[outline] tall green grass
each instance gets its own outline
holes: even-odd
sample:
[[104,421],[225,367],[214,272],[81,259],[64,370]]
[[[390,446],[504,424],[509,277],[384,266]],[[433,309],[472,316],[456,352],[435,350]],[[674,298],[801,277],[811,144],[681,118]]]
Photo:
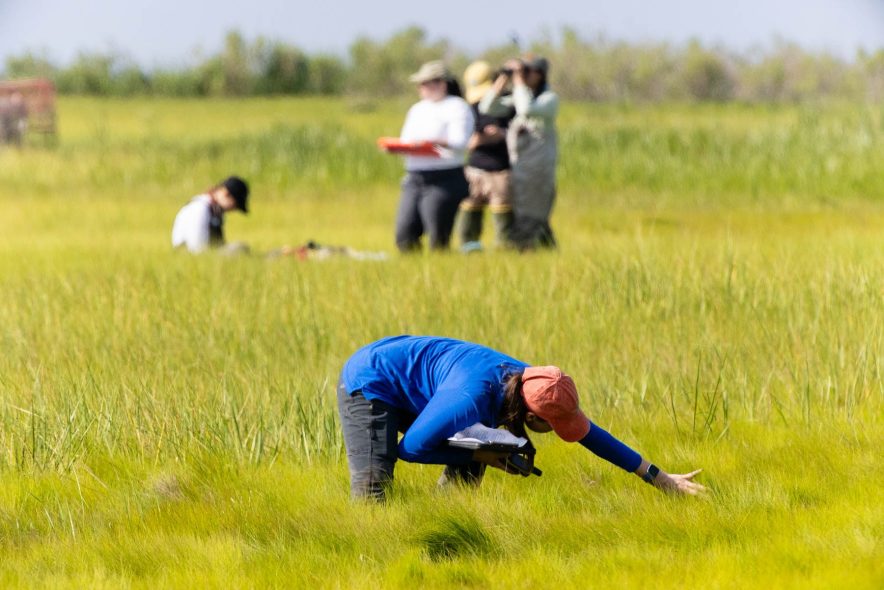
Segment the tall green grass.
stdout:
[[[665,587],[880,587],[884,515],[880,490],[884,351],[884,223],[880,110],[844,105],[793,108],[568,106],[562,116],[561,195],[553,221],[562,243],[558,253],[394,256],[386,262],[324,261],[187,255],[170,251],[168,233],[177,207],[212,182],[235,170],[253,183],[253,214],[229,218],[227,232],[260,252],[309,239],[391,252],[400,161],[375,151],[374,137],[397,132],[405,105],[283,100],[198,102],[69,100],[61,103],[62,142],[57,150],[0,151],[0,553],[0,584],[6,587],[240,586],[399,587],[630,586],[649,583]],[[703,467],[712,496],[706,501],[668,499],[577,447],[536,436],[543,477],[523,480],[490,473],[480,490],[434,491],[438,468],[401,464],[391,504],[385,508],[350,504],[333,390],[342,363],[356,347],[394,333],[440,334],[482,342],[530,362],[559,364],[576,379],[584,408],[597,421],[670,471]]]

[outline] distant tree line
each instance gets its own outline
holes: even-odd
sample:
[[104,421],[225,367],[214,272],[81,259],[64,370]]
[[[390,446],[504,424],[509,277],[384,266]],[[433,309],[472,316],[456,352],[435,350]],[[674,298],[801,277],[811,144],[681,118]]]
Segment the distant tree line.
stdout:
[[[227,33],[222,51],[186,68],[145,70],[126,56],[113,53],[82,53],[68,67],[59,67],[40,54],[30,53],[9,57],[5,63],[5,78],[40,77],[53,78],[60,93],[105,96],[204,96],[335,95],[387,96],[411,93],[407,77],[425,60],[445,58],[455,72],[461,72],[471,59],[482,58],[497,64],[522,52],[514,43],[492,47],[478,55],[468,55],[443,40],[431,41],[423,29],[411,26],[382,41],[361,37],[351,44],[347,58],[325,54],[310,55],[291,45],[262,38],[249,42],[236,31]],[[742,54],[717,47],[706,47],[695,41],[679,47],[664,43],[631,43],[606,40],[603,36],[587,40],[571,29],[563,29],[557,40],[538,40],[525,49],[551,58],[551,82],[565,99],[607,102],[715,101],[794,102],[822,98],[884,100],[884,47],[873,53],[858,52],[853,60],[844,60],[825,53],[811,53],[791,43],[780,42],[768,51]]]

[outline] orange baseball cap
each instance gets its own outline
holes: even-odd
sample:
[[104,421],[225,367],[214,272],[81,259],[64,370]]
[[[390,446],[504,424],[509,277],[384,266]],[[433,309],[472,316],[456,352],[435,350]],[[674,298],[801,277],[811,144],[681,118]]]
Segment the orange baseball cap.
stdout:
[[557,435],[567,442],[576,442],[586,436],[590,428],[590,421],[580,409],[576,386],[571,377],[563,373],[557,366],[533,366],[525,369],[522,376],[522,392],[528,409],[550,424]]

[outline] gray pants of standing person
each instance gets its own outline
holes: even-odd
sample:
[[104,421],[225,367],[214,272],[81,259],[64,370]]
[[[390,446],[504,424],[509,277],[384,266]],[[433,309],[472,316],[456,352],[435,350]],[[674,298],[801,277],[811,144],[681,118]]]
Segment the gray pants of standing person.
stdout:
[[511,242],[518,250],[530,250],[536,248],[542,248],[553,249],[557,247],[557,243],[552,229],[548,220],[517,215],[514,222],[510,235]]
[[420,249],[422,234],[427,233],[429,240],[429,248],[434,249],[444,249],[448,247],[459,203],[469,194],[469,186],[465,177],[463,167],[450,169],[426,171],[409,171],[402,182],[400,202],[396,222],[396,244],[400,251],[407,252]]
[[512,203],[515,216],[510,239],[519,250],[528,250],[538,248],[555,248],[557,244],[549,221],[556,197],[557,140],[554,127],[548,124],[540,124],[536,121],[528,120],[509,126],[507,140],[510,151],[511,171]]
[[[343,384],[339,383],[337,389],[338,404],[350,475],[351,497],[381,501],[386,500],[386,491],[393,480],[394,467],[398,457],[398,432],[405,432],[414,420],[414,416],[379,400],[367,400],[360,391],[350,393]],[[438,483],[444,485],[455,483],[470,485],[478,485],[483,477],[485,465],[475,462],[465,466],[446,466]]]
[[518,249],[555,248],[557,244],[549,220],[556,196],[555,171],[548,166],[534,168],[517,163],[513,168],[512,176],[513,194],[513,206],[515,217],[511,232],[510,239]]

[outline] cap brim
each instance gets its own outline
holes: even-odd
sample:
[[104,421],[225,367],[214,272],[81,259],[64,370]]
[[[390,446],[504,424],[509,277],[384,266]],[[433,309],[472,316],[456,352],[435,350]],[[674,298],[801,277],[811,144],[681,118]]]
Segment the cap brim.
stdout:
[[547,420],[555,433],[563,440],[567,442],[576,442],[582,439],[588,434],[590,427],[590,422],[587,416],[578,408],[574,413],[566,417],[551,420]]
[[409,77],[409,81],[416,83],[423,83],[432,81],[437,80],[444,80],[448,79],[448,74],[445,72],[440,72],[436,75],[422,74],[419,72],[414,74]]
[[440,75],[432,76],[426,74],[416,73],[409,77],[409,80],[413,83],[421,83],[428,82],[434,80],[440,80],[444,79],[444,75]]

